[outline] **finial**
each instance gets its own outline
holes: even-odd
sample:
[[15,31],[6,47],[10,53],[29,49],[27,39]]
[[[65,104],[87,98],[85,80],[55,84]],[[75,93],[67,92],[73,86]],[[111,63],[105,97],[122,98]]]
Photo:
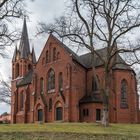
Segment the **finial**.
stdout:
[[32,60],[35,65],[36,62],[36,57],[34,49],[34,43],[32,46]]

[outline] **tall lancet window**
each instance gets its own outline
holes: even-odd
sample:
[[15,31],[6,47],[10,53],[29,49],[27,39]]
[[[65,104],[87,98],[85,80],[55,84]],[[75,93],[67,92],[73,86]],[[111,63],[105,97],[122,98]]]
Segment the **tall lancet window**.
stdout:
[[16,67],[16,79],[19,75],[19,64],[17,62]]
[[46,63],[50,62],[49,61],[49,58],[48,49],[46,52]]
[[93,76],[92,81],[92,91],[98,91],[98,83],[96,83],[100,81],[99,80],[98,76],[96,76],[98,81],[97,82]]
[[24,105],[24,97],[23,90],[20,94],[20,111],[23,111]]
[[62,91],[63,87],[63,76],[61,71],[59,74],[59,91]]
[[32,65],[30,63],[28,66],[28,71],[32,70]]
[[42,77],[40,80],[40,93],[43,94],[44,92],[44,81]]
[[48,83],[47,81],[48,85],[47,87],[48,89],[49,90],[55,89],[55,73],[53,69],[51,68],[48,73]]
[[52,98],[50,98],[49,101],[49,111],[53,110],[52,109]]
[[124,78],[121,82],[121,107],[124,108],[128,107],[127,104],[127,82]]
[[57,56],[56,55],[56,48],[53,48],[53,61],[55,61]]

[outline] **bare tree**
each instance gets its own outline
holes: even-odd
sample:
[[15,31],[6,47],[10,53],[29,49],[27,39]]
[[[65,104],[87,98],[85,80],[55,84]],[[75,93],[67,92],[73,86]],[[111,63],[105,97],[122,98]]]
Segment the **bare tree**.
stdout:
[[[9,26],[11,26],[13,21],[18,18],[20,18],[25,14],[24,1],[25,0],[0,0],[0,56],[4,57],[2,58],[6,58],[8,57],[5,51],[6,47],[11,45],[14,41],[18,39],[18,32],[15,30],[9,30]],[[2,80],[0,83],[0,103],[4,102],[10,105],[10,101],[11,93],[10,85],[9,83]]]
[[[15,22],[15,19],[21,18],[27,14],[27,12],[25,8],[26,7],[25,0],[0,0],[0,56],[5,57],[3,58],[7,57],[7,54],[4,52],[7,46],[10,46],[14,41],[19,39],[19,31],[15,30],[12,26],[14,20]],[[2,80],[0,83],[0,102],[4,102],[10,104],[11,91],[10,87],[8,83]]]
[[[92,63],[94,60],[94,56],[97,55],[102,62],[105,71],[104,76],[104,85],[102,85],[98,82],[96,74],[96,70],[94,64],[92,64],[93,73],[94,77],[98,84],[98,86],[104,98],[103,105],[103,114],[102,123],[105,127],[109,125],[108,117],[109,107],[109,97],[110,93],[111,81],[110,74],[111,76],[112,67],[117,64],[112,63],[116,55],[120,53],[124,54],[128,54],[132,56],[132,58],[128,65],[132,65],[140,62],[137,56],[137,52],[140,48],[139,45],[135,45],[129,44],[128,46],[129,39],[129,35],[133,29],[140,27],[140,4],[138,0],[71,0],[68,7],[68,12],[63,16],[55,20],[53,24],[46,25],[45,23],[40,23],[39,33],[47,32],[56,34],[62,38],[68,39],[73,42],[88,49],[92,55]],[[97,50],[99,46],[106,47],[107,51],[106,57],[104,58],[99,54]],[[127,46],[126,44],[127,41]]]
[[9,83],[4,81],[3,79],[0,83],[0,103],[5,103],[9,105],[11,104],[11,88]]
[[27,0],[0,0],[0,56],[4,57],[6,56],[4,52],[4,48],[5,50],[6,46],[10,46],[15,40],[19,39],[19,30],[18,32],[15,28],[14,30],[13,24],[15,20],[15,19],[22,18],[26,13],[27,15],[27,12],[25,8],[26,8],[26,4],[25,1]]

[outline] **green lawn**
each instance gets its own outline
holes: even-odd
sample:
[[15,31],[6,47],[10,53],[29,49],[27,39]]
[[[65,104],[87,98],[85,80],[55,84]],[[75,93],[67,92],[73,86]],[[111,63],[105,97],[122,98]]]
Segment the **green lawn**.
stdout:
[[[31,140],[29,139],[36,140],[56,140],[54,139],[61,140],[82,140],[80,139],[87,140],[92,140],[93,138],[99,140],[105,139],[116,140],[121,140],[134,139],[139,140],[140,138],[140,125],[138,124],[111,124],[110,127],[106,128],[104,128],[101,126],[97,124],[87,123],[49,123],[45,124],[25,124],[27,125],[22,124],[10,125],[11,124],[0,125],[0,140],[4,139],[13,140],[20,139],[18,138],[22,139]],[[8,138],[9,135],[9,139]]]

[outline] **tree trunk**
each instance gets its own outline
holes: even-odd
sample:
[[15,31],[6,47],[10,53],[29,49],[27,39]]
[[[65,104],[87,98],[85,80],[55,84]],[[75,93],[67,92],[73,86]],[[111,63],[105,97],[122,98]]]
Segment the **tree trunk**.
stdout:
[[102,118],[102,124],[104,127],[108,127],[109,125],[109,89],[107,85],[106,84],[105,90],[103,94],[103,105]]
[[110,89],[109,91],[110,87],[110,77],[108,67],[105,67],[105,86],[103,92],[103,110],[102,114],[103,112],[102,117],[102,124],[104,127],[108,127],[109,125],[109,95]]
[[97,78],[96,71],[94,64],[94,51],[92,54],[92,68],[94,80],[96,81],[98,89],[99,89],[103,97],[103,107],[102,116],[102,120],[101,122],[104,127],[108,127],[109,125],[109,97],[110,81],[110,71],[108,69],[108,64],[105,68],[105,77],[104,82],[105,80],[105,85],[102,87]]
[[108,120],[109,115],[109,111],[107,106],[105,105],[103,106],[102,117],[102,124],[104,127],[108,127],[109,125],[109,118]]

